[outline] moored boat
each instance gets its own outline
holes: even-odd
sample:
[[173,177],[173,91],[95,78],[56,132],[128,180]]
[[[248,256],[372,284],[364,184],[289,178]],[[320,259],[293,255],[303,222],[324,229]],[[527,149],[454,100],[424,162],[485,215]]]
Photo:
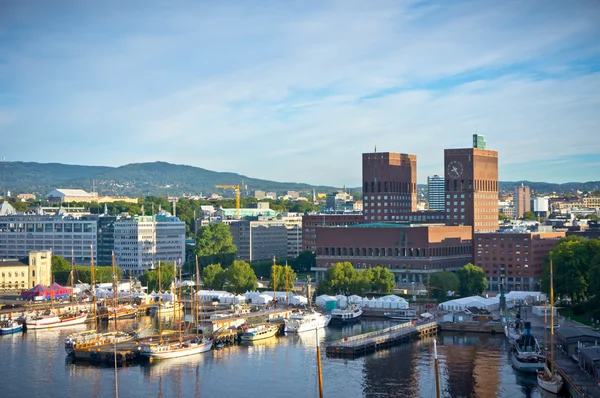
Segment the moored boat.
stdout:
[[519,371],[530,373],[535,373],[544,368],[545,359],[543,355],[541,354],[538,343],[531,331],[531,322],[525,322],[524,325],[523,335],[516,340],[511,355],[512,366]]
[[522,334],[521,329],[523,325],[520,316],[520,311],[517,312],[515,319],[509,322],[504,328],[504,332],[511,345],[515,345],[516,340],[520,338]]
[[74,325],[83,324],[87,319],[87,312],[67,313],[59,314],[54,310],[48,310],[41,314],[32,314],[25,316],[24,320],[27,330],[45,329],[70,326]]
[[0,322],[0,335],[5,334],[12,334],[20,332],[23,330],[23,325],[20,323],[14,320],[6,320]]
[[207,338],[194,337],[181,341],[171,342],[165,341],[161,342],[141,344],[139,349],[141,354],[149,359],[166,359],[175,358],[198,354],[209,351],[212,347],[213,341]]
[[342,325],[346,324],[355,323],[359,321],[363,311],[360,307],[356,306],[351,307],[346,309],[335,309],[331,311],[331,319],[330,323],[332,324]]
[[[94,330],[72,334],[65,339],[65,350],[68,355],[73,355],[78,359],[77,351],[89,351],[100,346],[133,340],[136,335],[135,333],[130,333],[119,331],[113,331],[100,333]],[[88,355],[84,355],[80,358],[87,359]]]
[[329,323],[331,319],[331,315],[324,315],[311,309],[310,311],[303,311],[292,313],[285,323],[285,332],[293,332],[298,333],[322,328],[326,327]]
[[269,338],[275,336],[279,330],[279,326],[274,324],[261,324],[256,326],[250,327],[240,334],[240,339],[243,341],[254,341]]
[[388,313],[384,313],[385,317],[390,319],[402,321],[411,321],[416,320],[418,319],[417,312],[416,310],[412,309],[404,309],[400,310],[397,310],[393,312]]

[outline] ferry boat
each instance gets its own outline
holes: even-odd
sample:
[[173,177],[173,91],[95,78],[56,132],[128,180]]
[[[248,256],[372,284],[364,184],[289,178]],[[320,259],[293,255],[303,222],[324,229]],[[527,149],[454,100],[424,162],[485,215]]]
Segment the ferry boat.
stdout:
[[504,332],[511,345],[515,345],[516,340],[520,338],[522,334],[521,330],[522,324],[520,316],[520,312],[517,312],[515,319],[507,324],[504,328]]
[[175,302],[163,302],[157,305],[152,306],[150,312],[150,316],[154,316],[160,313],[162,315],[175,313],[175,312],[179,313],[183,307],[183,303],[179,301]]
[[541,352],[537,341],[533,335],[531,329],[531,322],[525,322],[524,325],[523,335],[516,340],[511,355],[512,366],[519,371],[530,373],[536,373],[540,370],[544,369],[545,363],[545,359]]
[[7,334],[12,334],[20,332],[23,330],[23,325],[13,320],[6,320],[0,322],[0,335]]
[[343,309],[335,309],[331,311],[331,324],[343,325],[346,324],[355,323],[359,321],[363,311],[360,307],[352,306],[351,308]]
[[269,338],[275,336],[279,330],[279,326],[274,324],[262,324],[249,328],[240,334],[240,339],[243,341],[254,341]]
[[292,313],[285,323],[285,332],[290,332],[299,333],[312,330],[323,328],[327,326],[331,320],[331,315],[324,315],[318,312],[311,310],[311,311]]

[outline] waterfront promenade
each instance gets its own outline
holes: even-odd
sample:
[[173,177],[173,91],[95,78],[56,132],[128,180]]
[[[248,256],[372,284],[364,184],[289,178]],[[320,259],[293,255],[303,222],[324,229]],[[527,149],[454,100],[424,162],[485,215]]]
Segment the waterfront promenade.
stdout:
[[[576,388],[569,388],[570,392],[573,397],[589,397],[600,398],[600,387],[595,383],[593,379],[579,368],[578,364],[560,350],[555,346],[554,355],[555,353],[555,362],[561,371],[566,380]],[[531,307],[522,307],[521,312],[525,321],[531,322],[532,328],[532,332],[542,347],[544,343],[544,316],[533,315]],[[585,326],[571,320],[565,319],[561,317],[559,323],[561,327],[576,326]],[[547,346],[550,347],[550,342],[548,341]]]

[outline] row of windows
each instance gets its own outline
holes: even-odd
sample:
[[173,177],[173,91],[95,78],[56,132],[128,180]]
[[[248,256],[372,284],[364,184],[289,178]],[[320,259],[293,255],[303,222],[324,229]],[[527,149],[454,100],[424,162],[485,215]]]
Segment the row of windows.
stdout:
[[432,248],[405,248],[366,248],[342,247],[320,247],[316,250],[318,255],[347,256],[369,256],[380,257],[378,256],[412,257],[423,258],[428,256],[432,257],[458,255],[466,255],[471,253],[471,245],[467,246],[450,247]]
[[416,183],[408,182],[389,182],[385,181],[385,182],[378,181],[377,182],[373,181],[369,183],[365,181],[364,186],[363,193],[369,193],[382,192],[383,187],[383,192],[400,193],[410,193],[416,191]]
[[[11,278],[13,275],[12,271],[7,273],[8,278]],[[23,277],[25,277],[25,273],[26,272],[22,271],[20,276]],[[2,272],[1,276],[3,277],[1,278],[5,278],[6,276],[5,272]],[[15,277],[19,277],[18,272],[15,272],[14,275]]]

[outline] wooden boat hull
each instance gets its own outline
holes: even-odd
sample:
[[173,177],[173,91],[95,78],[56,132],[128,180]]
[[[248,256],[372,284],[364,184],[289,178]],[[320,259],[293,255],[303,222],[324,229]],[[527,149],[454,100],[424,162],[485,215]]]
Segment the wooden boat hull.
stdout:
[[192,355],[203,353],[209,351],[212,347],[212,341],[207,342],[187,344],[189,346],[182,346],[178,344],[167,344],[162,347],[157,345],[157,346],[142,347],[141,354],[151,360],[155,360],[177,358]]
[[563,380],[561,376],[556,373],[553,378],[549,369],[546,366],[543,371],[538,372],[537,376],[538,386],[548,392],[555,394],[559,393],[563,386]]
[[57,316],[45,318],[29,320],[25,322],[27,330],[48,329],[53,328],[70,326],[75,325],[82,324],[86,321],[87,317],[87,313],[83,313],[83,314],[68,318],[61,318]]

